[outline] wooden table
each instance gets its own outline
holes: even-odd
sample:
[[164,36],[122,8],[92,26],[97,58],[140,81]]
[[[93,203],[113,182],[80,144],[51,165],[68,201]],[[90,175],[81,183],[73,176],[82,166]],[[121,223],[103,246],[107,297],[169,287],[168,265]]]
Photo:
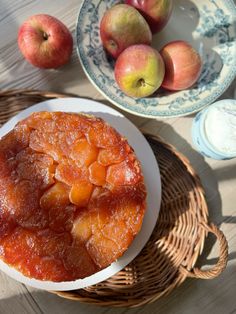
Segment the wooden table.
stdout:
[[[186,280],[182,285],[168,296],[161,299],[155,303],[144,307],[130,310],[126,309],[115,309],[101,308],[66,300],[45,292],[28,287],[15,281],[0,272],[0,314],[24,313],[30,313],[84,313],[88,314],[119,313],[166,314],[170,313],[181,314],[197,313],[231,314],[236,313],[236,211],[236,160],[224,161],[217,161],[202,157],[192,146],[190,129],[194,115],[186,117],[170,119],[163,121],[150,120],[134,116],[123,112],[133,123],[151,133],[160,135],[166,140],[174,145],[189,158],[192,164],[199,174],[206,191],[210,214],[210,219],[216,223],[226,235],[229,243],[229,262],[227,268],[221,276],[216,279],[207,281],[201,280]],[[110,105],[90,83],[83,72],[77,57],[75,47],[71,63],[58,70],[43,71],[33,67],[24,60],[18,49],[17,42],[17,33],[19,25],[29,16],[39,13],[46,13],[57,17],[63,21],[75,35],[75,22],[81,0],[32,1],[28,0],[0,0],[0,89],[28,88],[73,93],[81,96],[95,99]],[[210,238],[206,243],[203,255],[199,261],[204,265],[214,265],[219,252],[214,238]],[[236,98],[235,81],[221,98]]]

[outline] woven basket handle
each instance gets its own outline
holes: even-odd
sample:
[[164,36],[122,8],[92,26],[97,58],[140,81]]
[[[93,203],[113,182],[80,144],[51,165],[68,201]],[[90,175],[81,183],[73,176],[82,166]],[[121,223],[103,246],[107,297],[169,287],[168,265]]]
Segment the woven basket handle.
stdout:
[[211,279],[216,277],[220,275],[226,267],[228,259],[228,244],[226,239],[225,236],[221,230],[219,230],[217,226],[212,223],[208,225],[206,224],[201,224],[202,227],[208,232],[210,232],[214,234],[218,240],[220,249],[219,258],[217,263],[212,269],[206,270],[202,270],[198,268],[194,268],[189,272],[187,273],[188,277],[198,278],[205,279]]

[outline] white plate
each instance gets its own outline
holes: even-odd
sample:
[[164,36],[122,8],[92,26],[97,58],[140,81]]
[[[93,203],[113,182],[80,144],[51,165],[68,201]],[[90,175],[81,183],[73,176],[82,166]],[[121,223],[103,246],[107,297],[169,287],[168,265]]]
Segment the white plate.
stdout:
[[122,109],[139,116],[143,116],[149,118],[167,118],[187,115],[197,111],[216,100],[227,88],[231,83],[235,76],[236,72],[236,43],[235,39],[236,35],[236,8],[233,0],[173,0],[174,6],[173,13],[166,27],[159,33],[154,35],[152,46],[159,50],[167,43],[174,40],[186,40],[198,51],[201,56],[203,63],[202,73],[197,83],[191,88],[177,92],[168,92],[160,89],[150,97],[137,99],[126,96],[119,88],[114,79],[114,61],[108,58],[102,46],[99,33],[100,22],[106,10],[116,4],[122,2],[119,0],[85,0],[82,4],[78,17],[76,30],[77,50],[81,64],[86,74],[95,87],[111,102]]
[[147,210],[145,214],[141,231],[134,240],[129,248],[124,255],[108,267],[84,279],[67,282],[56,283],[48,281],[42,281],[25,277],[21,273],[10,267],[0,260],[0,269],[11,277],[27,285],[41,289],[50,290],[61,291],[77,289],[98,283],[110,277],[122,269],[136,257],[148,240],[155,226],[160,209],[161,193],[161,185],[160,174],[157,162],[153,152],[147,141],[139,130],[127,119],[120,113],[113,109],[100,103],[86,99],[76,98],[61,98],[42,102],[31,107],[19,113],[0,128],[0,137],[9,132],[15,125],[19,121],[26,117],[33,112],[42,111],[52,111],[79,112],[89,113],[102,118],[115,128],[121,134],[127,138],[129,143],[134,149],[137,156],[141,163],[147,190]]

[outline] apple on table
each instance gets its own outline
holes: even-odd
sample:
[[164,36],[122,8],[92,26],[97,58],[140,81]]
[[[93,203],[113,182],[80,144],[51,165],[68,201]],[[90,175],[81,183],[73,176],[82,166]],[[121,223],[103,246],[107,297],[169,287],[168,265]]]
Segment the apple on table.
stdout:
[[18,45],[20,50],[26,59],[32,64],[37,67],[42,68],[57,68],[67,63],[71,57],[73,46],[73,39],[71,34],[67,27],[60,21],[54,17],[46,14],[38,14],[31,17],[24,22],[21,26],[19,30],[18,37]]

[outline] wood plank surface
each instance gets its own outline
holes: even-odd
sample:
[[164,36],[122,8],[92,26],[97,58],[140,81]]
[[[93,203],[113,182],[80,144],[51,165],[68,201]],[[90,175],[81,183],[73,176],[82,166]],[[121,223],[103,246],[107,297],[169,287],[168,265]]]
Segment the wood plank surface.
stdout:
[[[150,305],[134,309],[114,309],[97,307],[63,299],[47,292],[27,287],[0,273],[0,314],[43,313],[54,314],[74,313],[99,314],[111,313],[116,314],[128,313],[151,314],[231,314],[236,313],[236,170],[236,163],[235,159],[228,161],[217,161],[202,157],[192,146],[191,135],[191,127],[194,116],[170,119],[162,121],[144,119],[123,112],[130,120],[145,131],[162,136],[166,140],[178,148],[181,152],[187,156],[198,173],[206,191],[206,195],[209,206],[210,220],[215,222],[225,234],[229,243],[229,260],[228,267],[222,275],[213,280],[200,280],[188,279],[177,289],[167,296]],[[73,56],[70,63],[58,70],[43,71],[33,67],[24,60],[17,47],[17,31],[20,24],[28,17],[37,13],[47,13],[58,17],[68,26],[74,35],[76,19],[81,0],[72,0],[68,1],[60,0],[51,1],[41,0],[0,0],[0,89],[27,88],[73,93],[85,97],[99,100],[106,104],[109,104],[103,97],[92,85],[85,76],[78,60],[74,46]],[[200,264],[210,267],[216,263],[218,254],[218,246],[213,236],[208,238],[204,250],[203,255],[199,260]],[[235,80],[221,98],[236,98]]]

